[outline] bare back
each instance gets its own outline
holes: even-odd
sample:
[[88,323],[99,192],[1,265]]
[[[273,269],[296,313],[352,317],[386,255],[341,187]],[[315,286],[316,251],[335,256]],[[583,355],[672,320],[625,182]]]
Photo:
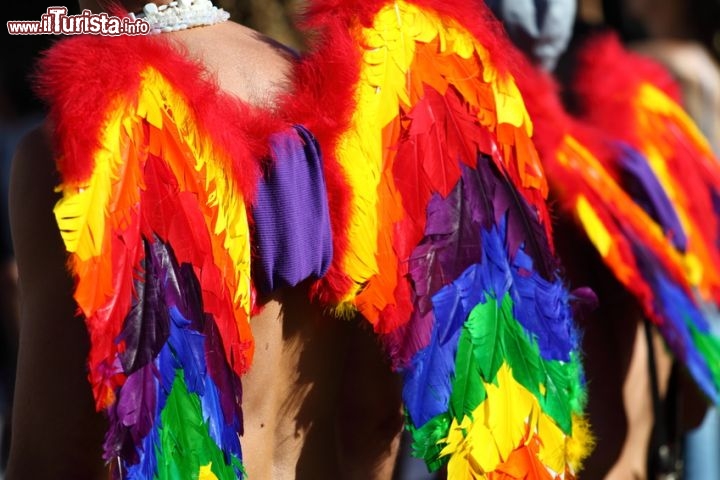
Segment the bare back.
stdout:
[[[267,479],[296,478],[372,478],[374,469],[379,478],[389,478],[392,472],[401,424],[399,381],[391,372],[370,329],[362,324],[363,320],[347,321],[323,315],[321,307],[310,304],[305,285],[279,292],[265,304],[263,311],[251,320],[256,349],[253,365],[243,381],[243,407],[245,418],[243,447],[249,478]],[[253,105],[273,109],[278,96],[289,88],[288,78],[292,73],[292,51],[246,27],[228,22],[209,29],[188,30],[175,34],[175,38],[216,74],[220,88]],[[368,442],[375,443],[367,454]]]

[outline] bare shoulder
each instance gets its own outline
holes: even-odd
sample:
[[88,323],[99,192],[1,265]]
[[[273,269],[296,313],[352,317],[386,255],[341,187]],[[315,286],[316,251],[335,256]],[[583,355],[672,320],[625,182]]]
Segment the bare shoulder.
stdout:
[[89,385],[86,379],[85,361],[88,350],[88,340],[82,320],[75,316],[76,308],[72,296],[73,282],[65,267],[66,255],[52,211],[57,198],[54,188],[58,184],[49,133],[46,127],[40,127],[27,135],[18,147],[13,162],[10,196],[10,217],[19,274],[21,303],[18,369],[13,416],[13,433],[7,479],[28,478],[66,478],[91,479],[107,477],[100,459],[103,427],[102,418],[95,413]]
[[201,60],[216,77],[221,88],[245,101],[259,105],[272,104],[274,98],[286,89],[293,62],[294,54],[290,49],[271,39],[249,28],[233,22],[227,22],[203,29],[193,29],[177,32],[173,36],[189,50],[190,54]]

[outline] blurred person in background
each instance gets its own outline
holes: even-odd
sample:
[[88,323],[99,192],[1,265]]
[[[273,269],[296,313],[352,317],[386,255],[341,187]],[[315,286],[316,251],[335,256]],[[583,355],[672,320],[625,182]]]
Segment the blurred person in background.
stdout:
[[[579,17],[576,34],[582,36],[602,28],[610,27],[619,34],[629,47],[662,63],[674,77],[681,89],[683,105],[708,139],[717,156],[720,144],[720,71],[718,67],[718,56],[720,20],[720,2],[700,0],[686,1],[664,0],[651,2],[642,0],[585,0],[580,2]],[[673,444],[675,460],[680,471],[684,470],[685,478],[720,478],[718,458],[720,429],[716,410],[710,410],[703,429],[706,433],[702,440],[695,440],[692,434],[683,442],[683,432],[699,422],[708,406],[696,388],[688,383],[684,375],[673,374],[670,378],[663,378],[662,370],[667,370],[664,349],[655,347],[658,369],[652,375],[659,377],[659,392],[661,398],[667,390],[668,396],[653,408],[657,417],[649,450],[648,473],[651,478],[674,478],[658,476],[658,458],[663,455],[661,443]],[[706,311],[706,317],[715,323],[714,331],[717,336],[717,315]],[[596,456],[603,455],[603,449],[598,449],[588,463],[591,467]],[[614,431],[596,423],[597,427],[612,435]],[[629,387],[638,392],[638,384],[630,382]],[[592,413],[594,401],[591,395],[590,408]]]
[[[623,2],[604,0],[604,10],[608,22],[621,33],[634,49],[659,61],[670,71],[682,89],[684,106],[708,139],[716,154],[720,156],[720,0],[627,0]],[[720,458],[717,454],[720,450],[720,414],[717,407],[709,409],[701,426],[686,436],[684,445],[686,478],[690,480],[712,478],[720,478]],[[715,329],[720,330],[720,316],[716,315]]]
[[[695,413],[705,411],[694,386],[685,386],[681,375],[674,373],[673,362],[655,329],[646,321],[637,301],[605,266],[589,243],[568,218],[561,216],[556,233],[558,248],[573,285],[589,285],[599,296],[600,308],[580,319],[584,334],[583,345],[589,389],[589,413],[598,445],[586,464],[583,478],[676,478],[681,469],[679,440],[682,430],[697,419],[682,417],[679,412],[682,403],[700,401]],[[569,27],[573,23],[575,2],[545,2],[488,0],[516,43],[539,68],[552,72],[569,39]],[[714,76],[718,70],[709,53],[720,16],[711,12],[711,2],[688,6],[684,15],[679,14],[679,7],[670,13],[651,2],[636,2],[635,8],[652,9],[655,29],[668,28],[668,19],[687,19],[702,10],[702,27],[695,31],[685,30],[688,39],[693,31],[700,43],[692,46],[703,53],[705,57],[694,56],[695,65],[687,70],[691,81],[674,72],[686,92],[687,107],[716,146],[717,136],[713,130],[717,124],[717,109],[707,107],[718,103],[716,92],[720,83]],[[616,17],[613,4],[587,1],[579,4],[580,18],[575,30],[577,45],[590,33],[609,27],[628,29],[612,20]],[[575,69],[573,51],[562,60],[557,76],[570,84],[568,72]],[[709,474],[706,468],[701,478],[720,478],[720,474]],[[694,98],[695,112],[688,101],[693,93],[701,98]],[[673,2],[661,2],[665,8]],[[715,455],[704,453],[709,457],[715,460]]]
[[608,20],[625,38],[635,50],[652,57],[664,64],[674,76],[682,88],[684,106],[710,141],[716,153],[720,152],[720,0],[627,0],[623,3],[605,0]]

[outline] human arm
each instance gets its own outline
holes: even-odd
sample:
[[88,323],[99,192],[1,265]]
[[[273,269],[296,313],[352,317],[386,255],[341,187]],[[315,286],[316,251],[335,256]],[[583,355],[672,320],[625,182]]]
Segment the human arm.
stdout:
[[81,319],[76,316],[76,307],[72,295],[72,280],[65,266],[66,255],[52,211],[57,196],[53,189],[58,182],[47,130],[41,127],[28,134],[18,147],[13,163],[10,194],[10,219],[19,273],[20,293],[20,331],[18,368],[14,402],[13,433],[7,479],[36,478],[65,478],[86,479],[107,478],[100,454],[104,426],[101,416],[94,411],[92,396],[86,376],[87,334]]

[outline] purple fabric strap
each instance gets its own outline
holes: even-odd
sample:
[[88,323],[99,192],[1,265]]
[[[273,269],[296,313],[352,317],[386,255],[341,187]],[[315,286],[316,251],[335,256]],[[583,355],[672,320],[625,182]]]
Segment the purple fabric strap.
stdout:
[[310,132],[300,125],[273,136],[270,142],[274,162],[260,181],[253,210],[255,228],[253,278],[259,293],[266,294],[283,287],[296,285],[309,277],[320,277],[326,273],[332,259],[332,240],[326,188],[324,180],[321,155],[316,141]]

